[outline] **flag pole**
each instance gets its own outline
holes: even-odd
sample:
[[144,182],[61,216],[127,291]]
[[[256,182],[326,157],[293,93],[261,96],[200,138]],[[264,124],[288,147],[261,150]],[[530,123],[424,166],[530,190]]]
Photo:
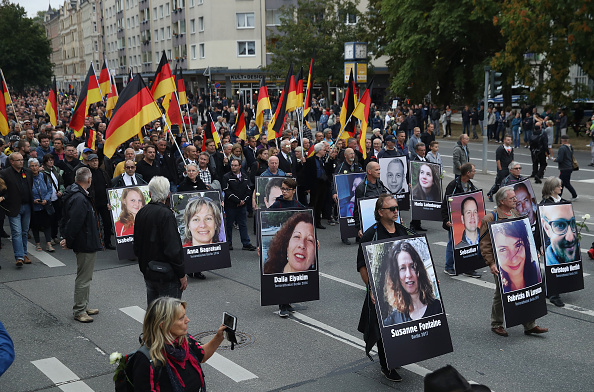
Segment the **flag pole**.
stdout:
[[[14,106],[14,103],[11,96],[7,84],[6,87],[6,91],[8,94],[11,101],[11,104],[15,118],[15,120],[18,122],[16,123],[20,123],[20,121],[18,118],[18,116]],[[0,67],[0,72],[2,76],[2,80],[6,83],[6,79],[4,76],[3,71]]]
[[[336,139],[337,140],[341,139],[340,138],[340,137],[344,131],[344,130],[349,123],[353,115],[352,116],[352,112],[351,114],[348,118],[341,130]],[[355,106],[355,108],[353,109],[353,113],[354,112],[357,106]],[[358,102],[357,105],[359,104]]]
[[[178,109],[179,109],[182,122],[186,136],[188,140],[189,143],[190,141],[190,139],[185,122],[183,118],[183,115],[180,104],[179,103],[179,96],[177,91],[178,90],[174,91],[176,97]],[[189,114],[188,112],[188,116],[189,118]],[[177,86],[176,87],[177,89]]]
[[[216,127],[214,127],[215,129],[215,131],[217,134],[221,143],[221,151],[223,150],[222,139]],[[212,118],[211,112],[209,110],[208,112],[211,122],[213,125],[214,126],[214,122]],[[216,141],[215,143],[215,148],[216,146]]]
[[[164,114],[162,114],[161,119],[166,127],[173,141],[173,142],[177,148],[181,158],[185,163],[185,159],[183,154],[173,134]],[[155,101],[155,105],[157,106],[158,109],[158,106]]]

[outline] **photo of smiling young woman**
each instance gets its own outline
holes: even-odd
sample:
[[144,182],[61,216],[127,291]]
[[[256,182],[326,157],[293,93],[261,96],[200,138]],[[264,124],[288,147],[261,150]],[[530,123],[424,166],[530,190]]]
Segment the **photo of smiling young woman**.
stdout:
[[134,224],[136,215],[140,209],[146,205],[151,200],[148,196],[148,186],[140,186],[136,187],[118,188],[109,190],[110,205],[112,206],[111,212],[114,223],[115,235],[117,237],[130,236],[134,234]]

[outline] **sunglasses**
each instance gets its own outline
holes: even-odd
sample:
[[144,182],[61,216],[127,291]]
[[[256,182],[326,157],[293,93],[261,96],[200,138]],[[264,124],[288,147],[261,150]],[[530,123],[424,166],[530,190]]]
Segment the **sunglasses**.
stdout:
[[386,210],[391,210],[389,211],[393,212],[397,211],[397,206],[394,206],[390,207],[386,207],[380,208]]
[[136,167],[134,166],[125,166],[125,169],[133,169]]

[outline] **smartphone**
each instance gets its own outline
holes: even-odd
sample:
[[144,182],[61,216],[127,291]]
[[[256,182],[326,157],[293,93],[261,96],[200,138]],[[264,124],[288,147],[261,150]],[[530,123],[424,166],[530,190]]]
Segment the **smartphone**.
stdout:
[[224,325],[233,331],[237,330],[236,329],[237,321],[237,317],[234,316],[226,312],[224,312],[223,317],[223,325]]

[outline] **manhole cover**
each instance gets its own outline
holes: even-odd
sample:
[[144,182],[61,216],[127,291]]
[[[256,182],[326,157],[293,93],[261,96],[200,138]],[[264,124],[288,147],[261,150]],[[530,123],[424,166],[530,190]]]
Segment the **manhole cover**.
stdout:
[[[254,342],[254,337],[244,332],[236,331],[235,333],[237,342],[238,342],[235,346],[235,348],[243,347],[250,344]],[[202,344],[204,344],[208,342],[216,335],[216,331],[204,331],[191,335]],[[219,347],[219,349],[226,350],[231,350],[231,343],[225,338]]]

